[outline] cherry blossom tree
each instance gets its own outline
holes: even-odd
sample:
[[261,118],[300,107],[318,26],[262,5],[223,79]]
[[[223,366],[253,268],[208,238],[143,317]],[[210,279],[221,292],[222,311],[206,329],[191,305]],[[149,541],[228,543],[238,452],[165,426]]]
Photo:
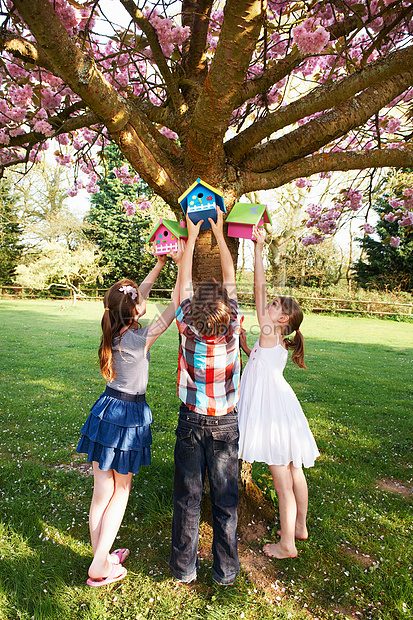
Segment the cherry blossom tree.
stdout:
[[[227,211],[245,193],[279,187],[295,180],[299,184],[333,172],[413,165],[412,124],[409,103],[413,95],[413,4],[408,0],[325,0],[307,2],[286,0],[185,0],[179,1],[81,0],[0,0],[1,32],[0,164],[4,170],[17,162],[31,165],[52,141],[56,159],[63,165],[77,168],[77,180],[70,192],[73,196],[81,186],[96,193],[100,154],[109,140],[116,143],[138,177],[143,180],[182,218],[178,198],[198,176],[223,192]],[[355,187],[344,188],[334,205],[311,205],[307,233],[304,244],[317,243],[333,233],[341,214],[359,210],[363,198]],[[219,262],[211,231],[204,231],[197,246],[198,276],[217,275]],[[411,195],[408,190],[393,212],[402,227],[411,220]],[[235,258],[238,243],[231,239],[231,249]],[[116,25],[121,11],[127,19]],[[134,182],[129,174],[125,182]]]

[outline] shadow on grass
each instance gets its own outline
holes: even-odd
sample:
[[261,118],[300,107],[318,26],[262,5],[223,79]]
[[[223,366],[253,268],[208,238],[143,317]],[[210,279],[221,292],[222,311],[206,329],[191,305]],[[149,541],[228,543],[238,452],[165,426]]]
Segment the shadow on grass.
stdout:
[[[209,538],[202,542],[205,555],[197,584],[176,590],[167,567],[172,509],[174,431],[180,406],[176,394],[177,337],[173,327],[152,347],[148,399],[154,415],[152,467],[143,469],[136,477],[117,546],[130,546],[129,576],[123,583],[94,591],[84,587],[91,557],[87,520],[93,480],[76,471],[63,471],[54,466],[72,461],[80,430],[89,409],[104,387],[96,361],[99,328],[95,320],[71,315],[38,319],[32,310],[10,316],[2,358],[2,442],[0,446],[1,507],[2,521],[0,564],[1,579],[0,608],[4,618],[95,618],[138,617],[167,618],[227,617],[235,597],[258,610],[266,597],[274,605],[288,605],[290,601],[322,618],[352,616],[393,620],[406,617],[405,607],[413,610],[412,573],[412,496],[398,494],[379,484],[383,480],[411,487],[413,429],[411,373],[413,349],[379,344],[369,345],[321,338],[307,339],[306,361],[310,370],[302,371],[289,363],[284,373],[301,402],[322,455],[314,467],[306,471],[309,488],[309,541],[298,543],[299,558],[282,562],[265,559],[260,565],[261,577],[245,569],[235,588],[229,592],[215,589],[210,576]],[[276,523],[271,534],[259,540],[241,541],[244,553],[261,558],[261,544],[275,535]],[[266,465],[254,464],[254,477],[263,489],[270,488]],[[156,598],[168,592],[171,600],[166,607]],[[255,614],[263,618],[284,617],[265,611]],[[172,600],[177,595],[179,610]]]

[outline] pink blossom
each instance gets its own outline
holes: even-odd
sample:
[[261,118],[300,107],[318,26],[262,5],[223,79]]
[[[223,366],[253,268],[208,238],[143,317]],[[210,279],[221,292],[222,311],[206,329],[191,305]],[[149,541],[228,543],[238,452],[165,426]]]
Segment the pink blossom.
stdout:
[[62,99],[61,95],[58,93],[53,93],[50,89],[46,88],[41,88],[42,98],[42,102],[43,108],[48,109],[55,109],[59,107],[61,103]]
[[316,234],[312,234],[302,238],[301,241],[304,246],[315,245],[320,244],[325,238],[325,236],[321,236]]
[[166,127],[163,127],[158,131],[166,137],[173,140],[177,140],[178,138],[178,134]]
[[15,62],[11,63],[12,62],[6,62],[6,67],[11,77],[15,78],[26,77],[28,74],[28,72]]
[[326,46],[330,39],[330,34],[323,26],[319,25],[318,20],[311,19],[307,19],[300,25],[292,29],[293,39],[302,54],[319,54]]
[[16,137],[16,136],[25,134],[25,131],[23,127],[21,126],[19,126],[12,129],[10,129],[9,133],[10,137]]
[[389,133],[393,134],[400,129],[401,123],[402,122],[398,119],[391,118],[387,124],[387,126],[386,128],[388,132]]
[[11,119],[17,122],[21,122],[25,120],[26,118],[27,110],[19,107],[16,107],[11,110],[8,113]]
[[61,134],[58,136],[58,140],[61,146],[66,146],[70,144],[69,136],[66,134]]
[[135,214],[136,210],[136,203],[133,203],[126,199],[122,201],[122,204],[125,209],[126,213],[127,216],[131,216]]
[[38,119],[42,119],[43,120],[49,117],[46,110],[42,107],[37,111],[36,116]]
[[391,212],[389,213],[384,215],[384,219],[389,222],[394,222],[397,218],[393,212]]
[[8,145],[10,141],[10,137],[6,133],[4,130],[0,130],[0,143],[3,144]]
[[397,209],[399,209],[403,207],[403,203],[401,199],[391,198],[389,200],[389,204],[392,208]]
[[364,232],[367,234],[372,234],[376,232],[376,228],[372,227],[369,223],[365,223],[363,226]]
[[147,200],[141,200],[139,203],[139,209],[142,210],[146,210],[151,208],[151,203]]
[[401,240],[399,236],[392,236],[390,240],[390,245],[393,247],[399,247],[401,242]]
[[9,95],[13,105],[23,107],[27,107],[31,102],[33,92],[32,88],[30,84],[26,84],[22,87],[18,87],[13,85],[9,88]]
[[43,120],[36,120],[33,125],[33,129],[37,132],[42,133],[47,136],[51,136],[54,132],[53,127],[47,122]]
[[300,178],[296,180],[295,183],[298,188],[304,188],[306,185],[306,179],[302,178]]
[[399,221],[399,225],[404,227],[405,226],[412,226],[413,224],[413,212],[409,211],[411,212],[407,212]]
[[409,187],[411,188],[404,188],[403,193],[404,196],[408,196],[409,197],[413,196],[413,188]]

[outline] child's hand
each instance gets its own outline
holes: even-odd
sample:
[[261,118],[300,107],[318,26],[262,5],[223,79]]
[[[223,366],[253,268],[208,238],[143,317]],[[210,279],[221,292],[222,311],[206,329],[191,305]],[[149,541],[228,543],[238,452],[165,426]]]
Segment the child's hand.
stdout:
[[161,269],[166,263],[167,259],[167,255],[165,254],[163,255],[157,255],[157,262]]
[[190,239],[192,240],[197,238],[199,233],[200,228],[204,220],[201,220],[196,224],[195,225],[187,214],[186,218],[186,222],[188,233],[188,240]]
[[221,207],[217,206],[217,222],[215,222],[212,218],[208,218],[209,223],[210,221],[211,227],[216,238],[221,237],[223,237],[223,211],[219,208]]
[[182,259],[184,250],[185,248],[185,242],[183,239],[179,239],[178,242],[178,249],[176,253],[171,253],[171,256],[174,261],[177,265],[179,265]]
[[265,241],[266,235],[265,230],[262,228],[253,227],[253,232],[252,234],[253,240],[256,240],[257,246],[263,247]]

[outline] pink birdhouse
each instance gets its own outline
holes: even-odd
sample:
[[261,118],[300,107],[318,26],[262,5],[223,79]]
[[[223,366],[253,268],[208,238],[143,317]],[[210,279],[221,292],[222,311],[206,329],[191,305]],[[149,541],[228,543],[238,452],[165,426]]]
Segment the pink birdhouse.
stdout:
[[266,205],[246,203],[236,203],[226,219],[228,226],[228,236],[239,238],[252,239],[253,227],[260,227],[264,228],[264,223],[272,224],[272,221]]
[[183,222],[178,223],[178,222],[160,218],[159,222],[155,226],[148,237],[146,242],[153,242],[155,255],[168,254],[177,252],[178,248],[178,243],[180,238],[186,238],[188,235],[187,230]]

